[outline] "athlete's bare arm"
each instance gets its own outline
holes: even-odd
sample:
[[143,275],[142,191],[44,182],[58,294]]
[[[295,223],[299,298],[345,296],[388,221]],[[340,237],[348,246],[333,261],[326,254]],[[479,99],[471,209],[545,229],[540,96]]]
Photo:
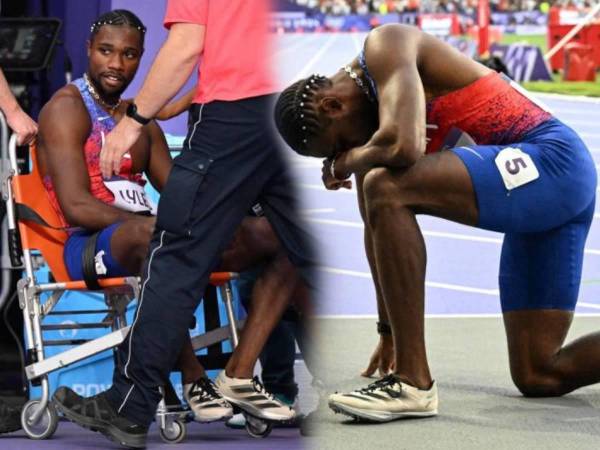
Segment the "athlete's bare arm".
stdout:
[[[417,67],[418,46],[421,36],[404,27],[383,27],[370,33],[365,49],[365,56],[370,73],[377,85],[379,101],[379,127],[368,142],[363,146],[352,149],[339,157],[337,164],[339,172],[362,174],[376,166],[405,167],[412,165],[425,152],[425,95]],[[398,44],[393,46],[388,44],[392,41]]]
[[75,89],[71,87],[65,87],[50,100],[41,111],[39,121],[39,150],[40,168],[43,174],[50,174],[59,203],[69,225],[82,227],[89,230],[100,230],[116,222],[137,218],[134,214],[122,210],[107,204],[95,198],[91,193],[88,173],[83,148],[91,129],[89,114]]
[[379,28],[371,32],[365,46],[365,57],[369,71],[377,86],[379,105],[379,127],[370,140],[363,146],[355,148],[339,156],[336,162],[336,173],[365,173],[374,167],[381,166],[399,168],[411,166],[424,154],[426,145],[425,110],[426,100],[461,88],[487,74],[490,70],[466,57],[448,45],[412,27],[400,25],[387,25]]

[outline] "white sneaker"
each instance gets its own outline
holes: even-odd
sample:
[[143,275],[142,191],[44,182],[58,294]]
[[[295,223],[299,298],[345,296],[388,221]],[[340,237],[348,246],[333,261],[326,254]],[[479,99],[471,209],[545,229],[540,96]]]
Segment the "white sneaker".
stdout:
[[268,393],[264,388],[257,377],[250,379],[245,379],[228,377],[223,369],[214,382],[223,397],[249,414],[263,420],[284,421],[292,420],[295,415],[294,410],[284,403],[274,398],[272,394]]
[[183,391],[185,399],[194,414],[194,419],[199,422],[210,422],[228,419],[233,416],[233,408],[223,397],[218,391],[213,383],[209,378],[203,377],[193,383],[183,385]]
[[393,373],[371,384],[365,388],[346,393],[337,393],[329,396],[329,405],[332,410],[355,418],[378,422],[384,422],[407,417],[428,417],[437,415],[438,409],[438,400],[437,387],[434,381],[429,390],[422,390],[402,382]]
[[[225,423],[228,427],[236,429],[240,429],[244,428],[246,424],[246,420],[243,414],[235,414]],[[299,419],[304,417],[301,411],[298,396],[296,396],[293,403],[289,404],[288,402],[276,395],[275,396],[276,400],[281,400],[284,404],[289,405],[294,411],[295,415],[295,419]],[[294,422],[290,422],[285,425],[288,426],[294,426]]]

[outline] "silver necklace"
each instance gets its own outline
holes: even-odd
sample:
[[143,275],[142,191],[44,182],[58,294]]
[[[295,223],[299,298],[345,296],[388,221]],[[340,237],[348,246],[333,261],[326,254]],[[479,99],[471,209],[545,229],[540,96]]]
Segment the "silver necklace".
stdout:
[[108,109],[110,114],[113,115],[118,108],[122,104],[122,100],[120,97],[115,104],[110,104],[102,99],[95,89],[88,76],[87,73],[84,73],[83,77],[87,87],[90,93],[95,100],[102,106]]
[[363,81],[353,69],[348,65],[341,68],[351,79],[353,79],[356,84],[359,88],[367,97],[370,102],[373,102],[374,100],[368,88]]

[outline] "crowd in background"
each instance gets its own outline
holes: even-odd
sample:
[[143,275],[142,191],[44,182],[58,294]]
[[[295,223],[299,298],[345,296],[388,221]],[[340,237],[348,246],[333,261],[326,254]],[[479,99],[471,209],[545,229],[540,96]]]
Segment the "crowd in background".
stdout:
[[[382,14],[398,12],[454,13],[471,14],[476,11],[478,0],[289,0],[297,4],[318,10],[323,13],[334,15],[380,13]],[[558,4],[576,8],[589,8],[592,0],[490,0],[491,10],[495,12],[510,11],[528,11],[539,10],[546,13],[552,4]]]

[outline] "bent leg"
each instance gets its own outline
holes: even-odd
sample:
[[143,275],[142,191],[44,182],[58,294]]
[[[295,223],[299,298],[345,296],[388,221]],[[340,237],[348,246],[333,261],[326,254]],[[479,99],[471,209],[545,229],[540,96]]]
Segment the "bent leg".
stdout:
[[[142,265],[147,255],[150,241],[154,227],[155,218],[137,218],[132,220],[121,222],[112,235],[110,242],[112,257],[131,274],[141,274]],[[204,369],[198,360],[193,349],[191,338],[185,341],[177,362],[176,366],[181,371],[184,384],[191,383],[202,378],[205,374]]]
[[219,265],[219,270],[225,270],[239,272],[246,270],[251,267],[272,259],[278,252],[280,248],[280,243],[269,222],[265,217],[256,217],[246,216],[236,231],[232,241],[223,253],[221,261]]
[[276,326],[288,305],[299,281],[299,277],[294,267],[285,255],[281,253],[269,263],[255,284],[246,322],[241,334],[238,345],[226,366],[226,374],[231,377],[238,378],[251,378],[256,361],[272,331]]
[[584,336],[562,347],[574,314],[570,311],[553,309],[555,310],[525,310],[505,312],[504,319],[508,342],[511,376],[518,389],[526,396],[560,396],[580,387],[600,382],[600,333],[595,333]]
[[523,394],[529,396],[553,396],[562,395],[577,388],[600,381],[600,332],[579,338],[565,347],[561,347],[569,329],[578,295],[586,236],[593,218],[594,206],[593,201],[585,211],[569,223],[548,232],[530,234],[510,234],[506,236],[503,248],[500,275],[501,298],[508,343],[511,373],[514,382]]
[[[115,223],[99,231],[94,252],[95,258],[100,258],[107,271],[102,277],[111,277],[126,276],[140,273],[140,269],[146,254],[153,228],[153,219],[141,218]],[[65,244],[64,253],[64,260],[70,277],[74,280],[83,280],[83,257],[84,251],[93,233],[86,231],[72,234]]]
[[416,213],[425,213],[463,223],[475,225],[478,215],[474,192],[468,172],[461,160],[453,152],[442,152],[424,157],[408,169],[398,170],[379,168],[370,171],[364,176],[363,191],[367,225],[371,234],[373,254],[380,287],[393,332],[395,355],[395,371],[405,382],[420,388],[429,388],[431,381],[426,355],[424,337],[424,292],[426,257],[424,241],[415,217]]
[[155,218],[140,218],[125,221],[120,223],[112,235],[110,242],[111,252],[114,259],[131,274],[140,275],[142,266],[147,255],[150,242],[154,228]]

